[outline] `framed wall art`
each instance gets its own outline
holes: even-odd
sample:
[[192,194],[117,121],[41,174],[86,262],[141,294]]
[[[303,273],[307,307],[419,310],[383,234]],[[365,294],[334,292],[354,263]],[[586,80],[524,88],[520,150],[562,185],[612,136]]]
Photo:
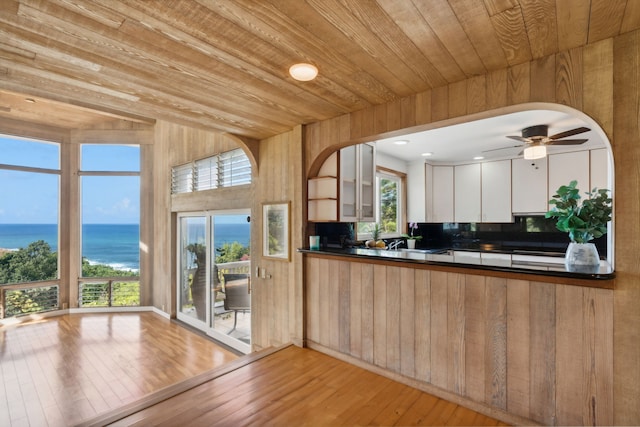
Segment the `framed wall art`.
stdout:
[[289,260],[290,256],[289,233],[289,202],[277,202],[273,203],[263,203],[263,256],[278,259]]

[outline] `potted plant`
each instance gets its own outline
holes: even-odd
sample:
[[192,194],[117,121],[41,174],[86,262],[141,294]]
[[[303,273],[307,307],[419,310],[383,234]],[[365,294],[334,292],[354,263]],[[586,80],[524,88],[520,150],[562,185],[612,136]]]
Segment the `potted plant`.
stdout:
[[414,230],[418,230],[418,224],[415,222],[410,222],[409,225],[410,234],[401,234],[401,237],[407,239],[407,248],[411,249],[415,249],[415,242],[423,238],[419,234],[418,236],[414,236]]
[[565,265],[569,271],[588,272],[597,272],[599,265],[599,259],[597,248],[589,241],[607,234],[607,223],[611,220],[612,208],[612,200],[608,194],[609,190],[595,188],[591,191],[584,193],[589,197],[583,200],[577,187],[577,181],[573,180],[569,185],[560,186],[553,198],[548,203],[555,206],[545,214],[546,218],[557,218],[556,226],[560,231],[568,232],[570,241],[565,258]]

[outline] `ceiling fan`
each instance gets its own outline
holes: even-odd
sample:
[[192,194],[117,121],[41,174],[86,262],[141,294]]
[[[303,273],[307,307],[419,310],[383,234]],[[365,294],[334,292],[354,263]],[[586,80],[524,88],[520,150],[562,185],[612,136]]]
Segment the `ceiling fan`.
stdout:
[[524,159],[536,159],[546,156],[546,146],[551,145],[579,145],[589,140],[587,139],[562,139],[564,138],[590,131],[588,127],[580,127],[548,136],[548,125],[536,125],[522,129],[522,136],[508,136],[506,137],[525,143],[522,145],[507,147],[484,151],[486,152],[512,148],[525,147],[519,155],[524,154]]

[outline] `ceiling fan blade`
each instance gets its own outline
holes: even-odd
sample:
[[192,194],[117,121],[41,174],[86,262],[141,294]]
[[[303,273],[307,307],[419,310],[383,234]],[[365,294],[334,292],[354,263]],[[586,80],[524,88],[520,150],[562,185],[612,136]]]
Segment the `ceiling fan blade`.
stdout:
[[554,140],[555,140],[571,136],[590,131],[590,129],[586,127],[579,127],[574,129],[556,134],[548,137],[549,139]]
[[518,141],[526,143],[530,143],[531,142],[530,139],[519,136],[507,136],[507,138],[513,139]]
[[547,145],[577,145],[582,144],[587,141],[589,140],[587,139],[576,139],[572,140],[561,140],[551,141],[546,144]]
[[516,145],[514,146],[510,146],[493,149],[487,150],[482,151],[482,153],[486,153],[495,151],[509,149],[522,147],[522,145]]

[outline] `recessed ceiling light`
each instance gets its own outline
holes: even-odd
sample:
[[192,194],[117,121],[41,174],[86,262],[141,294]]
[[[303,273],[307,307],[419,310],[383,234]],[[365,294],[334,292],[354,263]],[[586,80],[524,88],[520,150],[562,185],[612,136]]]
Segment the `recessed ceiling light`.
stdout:
[[476,160],[480,160],[484,159],[484,156],[476,156],[472,159]]
[[398,145],[406,145],[410,142],[407,140],[395,140],[393,143],[393,144]]
[[422,156],[427,157],[428,157],[433,155],[433,152],[425,152],[421,154]]
[[314,65],[306,63],[300,63],[292,65],[289,69],[289,74],[295,79],[299,81],[310,81],[316,78],[318,74],[318,69]]
[[25,101],[26,102],[31,103],[35,103],[36,101],[34,99],[30,98],[26,98]]

